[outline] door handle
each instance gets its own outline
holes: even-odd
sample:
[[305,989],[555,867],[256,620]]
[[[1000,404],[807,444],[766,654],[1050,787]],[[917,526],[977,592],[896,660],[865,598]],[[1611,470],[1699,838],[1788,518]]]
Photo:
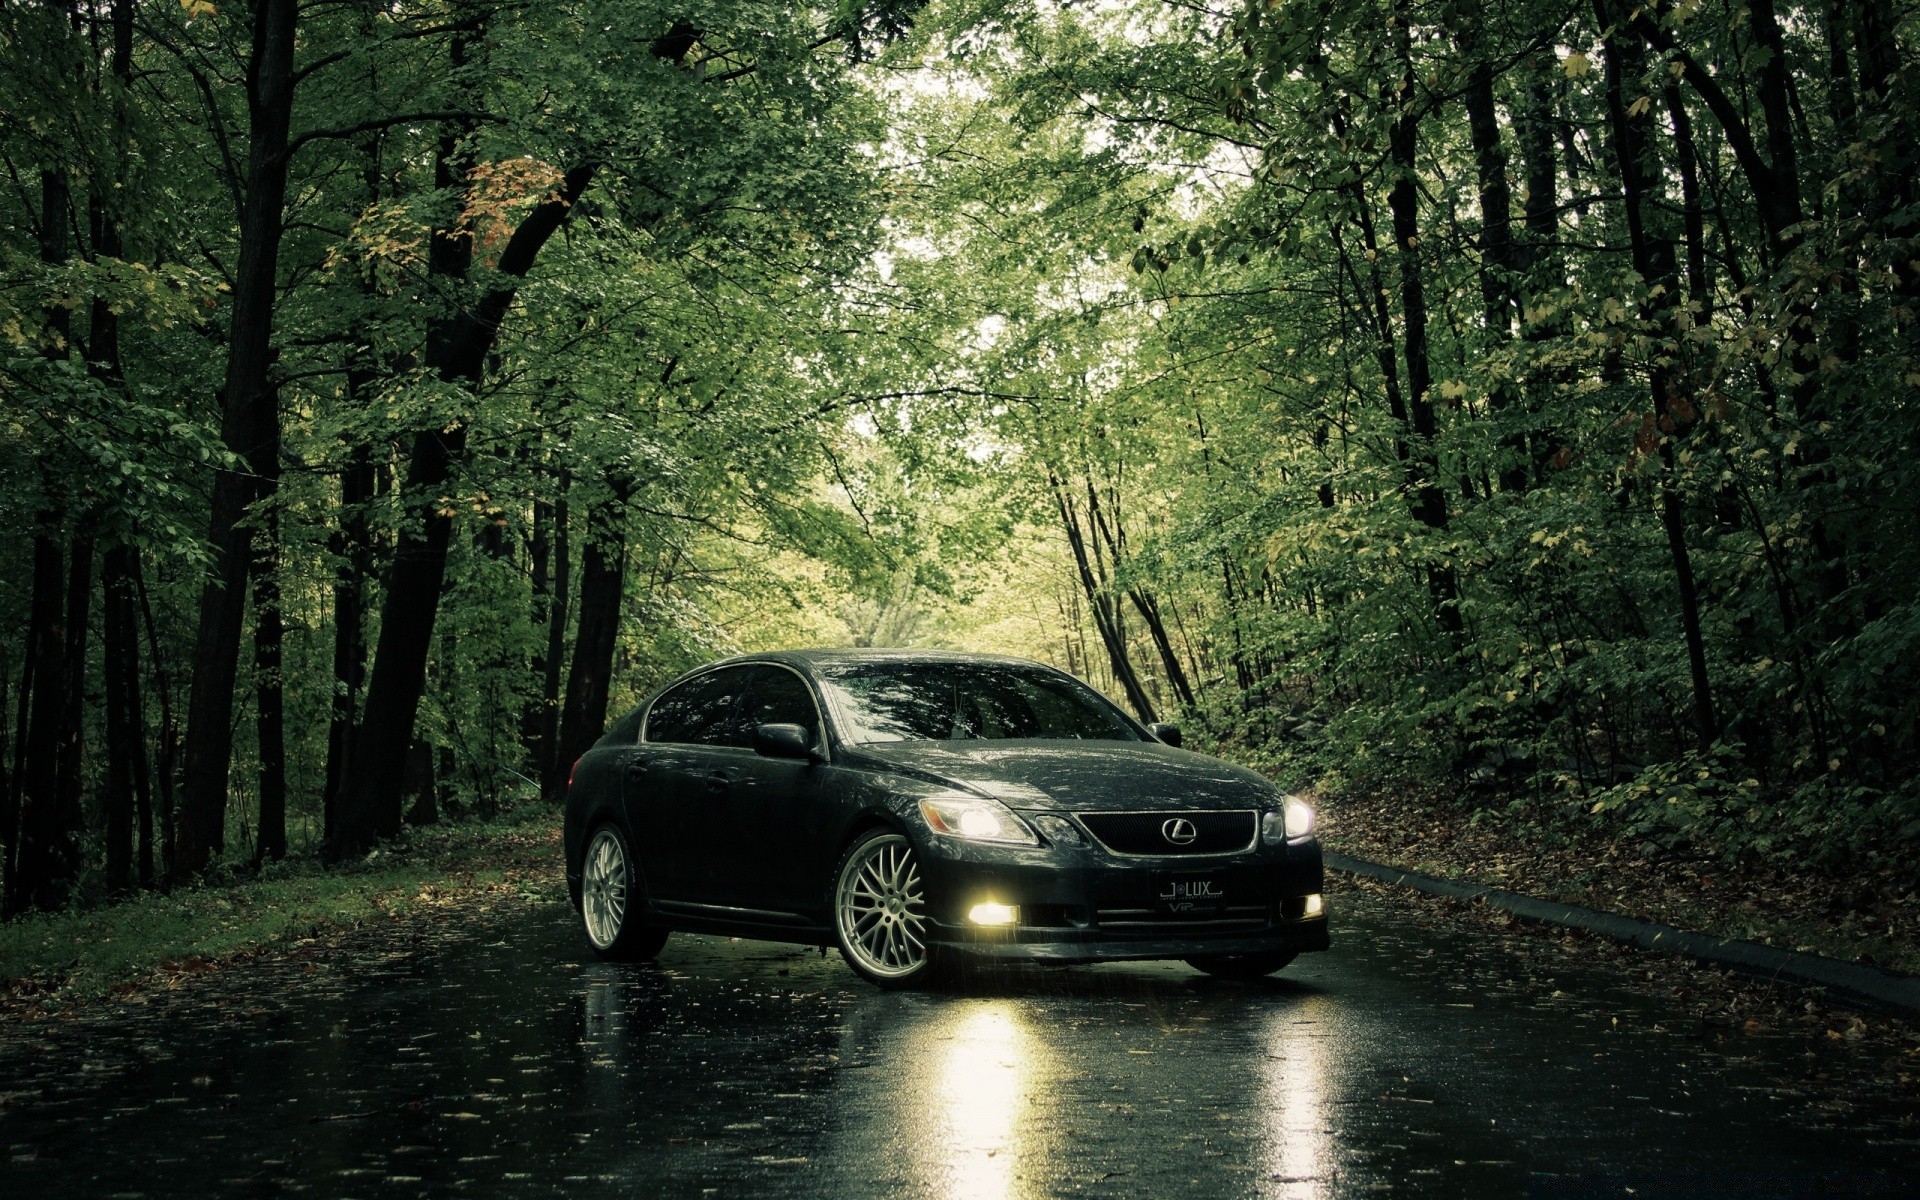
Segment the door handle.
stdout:
[[637,759],[628,762],[625,768],[625,777],[628,782],[639,782],[648,772],[650,764],[647,760]]
[[729,789],[730,777],[723,771],[714,771],[706,777],[706,787],[708,791],[715,793],[723,793]]

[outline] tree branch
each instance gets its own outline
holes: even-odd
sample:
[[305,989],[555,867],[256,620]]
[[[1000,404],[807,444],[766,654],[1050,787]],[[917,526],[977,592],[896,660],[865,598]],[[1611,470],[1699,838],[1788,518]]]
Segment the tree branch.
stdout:
[[421,122],[447,120],[468,120],[505,124],[507,119],[490,113],[462,110],[436,110],[395,115],[362,122],[349,126],[307,131],[291,139],[283,156],[289,159],[300,149],[310,142],[326,139],[341,139],[394,126]]

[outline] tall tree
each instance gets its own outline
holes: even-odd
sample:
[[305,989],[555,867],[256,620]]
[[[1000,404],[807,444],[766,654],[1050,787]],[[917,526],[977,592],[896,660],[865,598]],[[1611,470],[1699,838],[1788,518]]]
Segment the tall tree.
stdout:
[[251,43],[245,79],[248,116],[247,159],[239,218],[239,254],[233,280],[225,373],[220,396],[222,441],[233,459],[215,470],[209,534],[212,562],[201,597],[188,714],[176,879],[199,873],[225,846],[225,824],[232,753],[232,714],[248,579],[253,553],[253,529],[246,519],[249,507],[262,500],[272,503],[268,481],[278,477],[279,418],[277,389],[273,380],[273,334],[288,173],[299,4],[294,0],[252,0],[249,9]]

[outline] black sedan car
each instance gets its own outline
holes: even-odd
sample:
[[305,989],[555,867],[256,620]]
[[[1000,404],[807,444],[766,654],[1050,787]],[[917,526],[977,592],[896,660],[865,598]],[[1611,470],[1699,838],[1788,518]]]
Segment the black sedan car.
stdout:
[[1251,979],[1280,969],[1299,953],[1328,947],[1321,858],[1308,807],[1249,770],[1180,748],[1177,728],[1141,725],[1066,672],[1008,657],[914,651],[834,650],[750,655],[712,664],[678,679],[618,721],[575,765],[565,819],[566,874],[591,947],[607,959],[651,959],[674,930],[836,946],[855,971],[881,986],[907,986],[968,955],[1053,963],[1178,958],[1210,974]]

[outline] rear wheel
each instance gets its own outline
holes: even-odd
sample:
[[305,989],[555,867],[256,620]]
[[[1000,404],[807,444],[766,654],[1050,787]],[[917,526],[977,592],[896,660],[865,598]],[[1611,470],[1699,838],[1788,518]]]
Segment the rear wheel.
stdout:
[[832,905],[836,937],[843,957],[857,973],[879,986],[893,988],[915,986],[928,980],[936,966],[937,950],[928,943],[927,894],[912,845],[902,834],[878,828],[857,839],[843,855],[834,875]]
[[588,843],[582,866],[581,911],[583,926],[589,945],[600,958],[617,961],[643,961],[655,958],[667,940],[668,932],[646,926],[635,912],[636,891],[633,859],[625,838],[616,825],[600,825]]
[[1297,954],[1293,952],[1271,952],[1267,953],[1220,955],[1189,958],[1185,960],[1190,966],[1204,973],[1220,978],[1238,980],[1251,980],[1265,977],[1280,970],[1292,962]]

